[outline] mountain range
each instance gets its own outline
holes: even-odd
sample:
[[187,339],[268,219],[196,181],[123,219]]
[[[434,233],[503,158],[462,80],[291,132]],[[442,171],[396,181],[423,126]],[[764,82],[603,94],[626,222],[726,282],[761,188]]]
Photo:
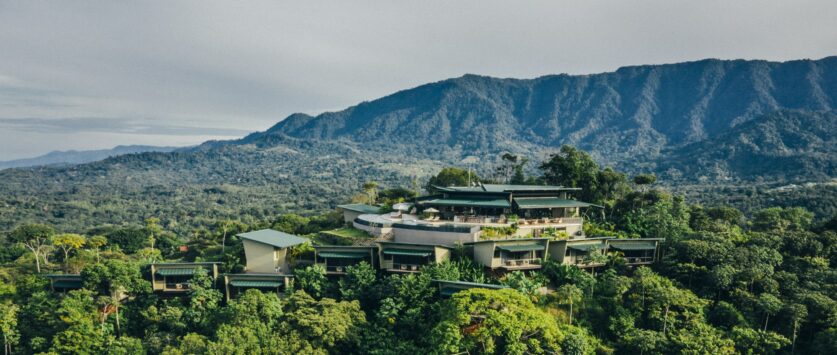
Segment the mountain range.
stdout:
[[88,163],[98,161],[110,157],[119,155],[149,152],[169,152],[179,148],[173,147],[163,147],[140,145],[121,145],[110,149],[90,150],[80,151],[76,150],[62,151],[54,151],[37,157],[4,161],[0,161],[0,170],[10,168],[17,168],[41,166],[54,165],[74,165]]
[[[189,216],[236,217],[244,213],[255,216],[288,211],[314,212],[345,201],[366,181],[374,180],[386,185],[409,186],[414,179],[422,180],[447,165],[462,165],[463,157],[479,157],[476,167],[483,174],[490,172],[500,153],[509,152],[530,157],[529,173],[536,173],[536,166],[566,143],[590,152],[599,162],[630,173],[655,172],[670,186],[710,183],[727,184],[811,182],[834,178],[837,159],[837,56],[822,59],[781,62],[712,59],[676,64],[623,67],[614,72],[586,75],[553,75],[532,79],[505,79],[468,75],[419,86],[339,111],[317,115],[293,114],[264,132],[257,132],[237,140],[207,142],[194,148],[119,156],[84,165],[0,170],[0,230],[22,220],[44,218],[56,223],[67,220],[120,223],[148,214]],[[114,216],[108,206],[127,209],[133,214]]]

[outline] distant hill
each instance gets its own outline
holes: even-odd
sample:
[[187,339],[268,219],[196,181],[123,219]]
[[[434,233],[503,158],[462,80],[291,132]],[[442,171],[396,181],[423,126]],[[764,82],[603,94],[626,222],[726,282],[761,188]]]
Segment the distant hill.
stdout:
[[[707,190],[748,194],[744,200],[726,196],[728,202],[747,209],[754,195],[780,185],[827,181],[835,176],[835,108],[837,104],[837,56],[822,59],[784,62],[705,60],[687,63],[628,67],[609,73],[589,75],[554,75],[533,79],[502,79],[470,75],[420,86],[335,112],[313,116],[295,113],[266,131],[254,133],[237,140],[207,142],[197,147],[169,152],[122,155],[83,165],[0,170],[0,231],[25,221],[45,221],[71,230],[104,223],[136,223],[151,215],[158,215],[187,233],[203,218],[260,218],[286,212],[314,213],[346,201],[366,181],[378,181],[384,186],[409,186],[472,154],[482,160],[476,167],[482,175],[493,170],[498,154],[508,151],[531,158],[530,173],[537,173],[536,165],[565,143],[590,151],[598,161],[630,173],[655,172],[672,188],[687,186],[692,201],[701,201]],[[817,196],[835,196],[834,185],[824,185],[797,195],[816,205],[821,216],[830,216],[837,207],[816,201]],[[772,197],[760,200],[759,207],[772,202]],[[735,186],[730,191],[719,185]]]
[[41,166],[52,165],[71,165],[87,163],[102,160],[109,157],[126,154],[131,154],[147,152],[170,152],[179,148],[175,147],[162,147],[138,145],[121,145],[114,148],[110,149],[79,151],[74,150],[64,151],[54,151],[38,157],[5,161],[0,162],[0,170],[10,168],[17,168]]

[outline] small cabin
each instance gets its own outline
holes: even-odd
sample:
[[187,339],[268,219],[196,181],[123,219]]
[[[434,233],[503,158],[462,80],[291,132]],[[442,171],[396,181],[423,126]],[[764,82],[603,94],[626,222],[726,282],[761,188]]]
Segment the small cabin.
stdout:
[[280,295],[293,283],[293,275],[267,274],[248,273],[246,274],[225,274],[223,278],[226,301],[236,297],[248,289],[258,289],[263,292],[271,292]]
[[44,276],[49,279],[50,283],[50,290],[53,292],[64,292],[83,288],[83,282],[82,278],[80,274],[49,274]]
[[205,269],[214,282],[219,276],[219,262],[169,262],[167,263],[154,263],[150,265],[151,273],[152,289],[159,292],[174,293],[185,292],[189,291],[191,281],[198,269]]
[[445,246],[418,244],[387,242],[379,242],[379,259],[380,269],[390,272],[401,273],[420,272],[423,267],[432,264],[444,262],[450,259],[451,248]]
[[660,238],[641,238],[637,239],[611,239],[607,240],[608,248],[608,252],[622,257],[626,264],[630,266],[638,266],[651,264],[659,260],[659,248],[664,239]]
[[570,239],[550,242],[549,253],[551,259],[561,264],[570,265],[574,265],[581,268],[585,268],[601,266],[605,264],[605,258],[607,251],[607,240],[611,238],[580,238],[576,239]]
[[274,230],[270,229],[265,229],[246,233],[242,233],[237,235],[242,241],[244,248],[246,260],[246,272],[251,273],[287,273],[291,268],[289,257],[290,251],[295,246],[308,242],[308,239]]
[[314,258],[315,264],[323,266],[326,270],[326,275],[344,275],[347,267],[359,264],[361,262],[365,261],[374,267],[374,263],[378,250],[378,246],[314,246],[315,253]]

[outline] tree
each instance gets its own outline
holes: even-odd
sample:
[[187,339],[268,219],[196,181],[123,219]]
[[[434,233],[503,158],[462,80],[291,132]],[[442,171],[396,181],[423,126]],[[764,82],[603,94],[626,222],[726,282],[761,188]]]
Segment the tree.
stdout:
[[540,278],[536,277],[528,277],[523,273],[519,271],[514,271],[509,273],[502,279],[501,283],[510,287],[522,293],[531,299],[535,300],[538,291],[544,284],[542,275]]
[[599,167],[597,163],[585,152],[564,144],[560,149],[559,153],[551,155],[550,159],[541,164],[540,168],[543,172],[543,178],[547,184],[578,188],[583,188],[579,195],[580,199],[592,202],[600,202],[592,199],[595,195],[597,190]]
[[47,261],[46,253],[49,249],[55,231],[49,226],[38,224],[25,224],[17,227],[10,235],[12,241],[17,242],[22,244],[33,253],[36,265],[36,270],[39,274],[41,270],[40,260],[43,256],[45,264]]
[[653,174],[638,174],[633,178],[633,182],[637,185],[649,185],[655,183],[657,179],[655,175]]
[[759,296],[757,303],[758,302],[759,307],[764,315],[764,331],[767,331],[769,317],[778,313],[781,309],[783,304],[781,300],[776,297],[768,293],[764,293]]
[[65,233],[54,237],[53,244],[62,250],[64,254],[65,272],[70,272],[68,271],[69,265],[68,263],[69,259],[69,253],[74,250],[81,248],[85,243],[85,237],[79,234]]
[[[280,329],[280,334],[289,339],[294,339],[297,344],[294,348],[322,349],[330,353],[338,353],[347,352],[349,346],[354,344],[358,338],[360,328],[366,325],[366,318],[357,301],[345,301],[339,302],[329,298],[324,298],[319,301],[315,300],[304,292],[297,291],[287,299],[287,304]],[[294,349],[289,349],[288,353],[299,353]]]
[[8,300],[7,301],[0,303],[0,331],[3,335],[4,353],[6,355],[13,353],[13,345],[17,344],[20,338],[20,334],[17,328],[18,322],[18,315],[19,307],[15,304]]
[[363,189],[366,193],[368,197],[368,200],[370,204],[375,204],[377,201],[377,193],[378,183],[376,182],[365,182],[362,187]]
[[439,310],[440,318],[433,327],[429,336],[431,348],[437,353],[513,353],[517,354],[528,353],[560,353],[561,344],[565,336],[553,317],[537,307],[525,296],[513,289],[490,290],[486,289],[471,289],[458,292],[447,301],[442,303]]
[[467,186],[469,181],[469,176],[471,182],[480,182],[481,180],[477,175],[465,169],[453,167],[445,167],[437,175],[430,178],[425,188],[429,191],[435,191],[434,186],[440,187],[459,186]]
[[572,284],[566,284],[559,287],[556,291],[559,301],[569,306],[569,320],[568,324],[572,325],[573,317],[573,305],[576,303],[581,301],[583,293],[579,288]]
[[86,244],[91,247],[95,250],[97,263],[100,261],[100,250],[103,246],[107,245],[107,238],[101,235],[97,235],[92,237],[87,240]]
[[205,331],[211,328],[215,316],[223,296],[218,290],[213,287],[213,280],[205,268],[197,268],[189,284],[189,303],[185,314],[195,329]]
[[156,237],[163,231],[159,224],[160,221],[159,218],[154,217],[150,217],[145,220],[146,225],[146,229],[149,234],[148,237],[150,248],[155,249]]
[[749,355],[756,354],[773,354],[786,345],[791,344],[788,339],[776,333],[767,331],[757,330],[745,327],[735,327],[732,331],[731,337],[740,353]]
[[338,282],[341,295],[346,300],[356,300],[365,301],[367,294],[376,280],[376,271],[369,263],[362,261],[356,265],[346,267],[346,274]]
[[798,331],[802,321],[804,321],[808,314],[807,308],[802,304],[798,304],[794,303],[786,306],[785,312],[793,324],[792,327],[792,336],[791,340],[792,348],[791,353],[793,354],[795,351],[797,337]]
[[319,298],[323,296],[328,281],[326,275],[326,269],[321,265],[317,264],[317,265],[308,266],[304,268],[299,268],[294,271],[295,281],[298,287],[304,291],[312,297]]

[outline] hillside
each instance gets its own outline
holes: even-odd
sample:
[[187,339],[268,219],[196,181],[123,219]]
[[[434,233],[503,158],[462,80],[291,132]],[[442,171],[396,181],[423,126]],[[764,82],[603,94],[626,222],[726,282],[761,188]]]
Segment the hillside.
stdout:
[[679,64],[626,67],[615,72],[590,75],[553,75],[529,80],[501,79],[471,75],[420,86],[337,112],[324,113],[315,117],[301,114],[292,115],[261,135],[281,134],[310,139],[347,139],[366,144],[410,141],[421,151],[440,145],[461,148],[476,155],[504,150],[522,152],[571,144],[593,153],[602,163],[628,166],[645,163],[659,157],[661,151],[715,138],[729,130],[764,114],[787,109],[810,111],[831,110],[837,106],[837,56],[817,60],[805,60],[785,62],[705,60]]
[[170,152],[176,149],[176,147],[163,147],[136,145],[131,145],[127,146],[119,146],[109,149],[78,151],[74,150],[66,151],[54,151],[41,156],[0,162],[0,169],[29,167],[51,165],[69,165],[80,164],[98,161],[110,157],[119,155],[140,153],[147,152]]
[[[697,202],[706,188],[717,192],[718,185],[759,186],[759,191],[790,183],[825,181],[834,177],[837,92],[837,57],[787,62],[705,60],[679,64],[626,67],[611,73],[578,76],[556,75],[527,80],[501,79],[469,75],[417,87],[339,111],[313,116],[296,113],[267,130],[234,141],[215,141],[176,152],[131,154],[75,166],[2,170],[0,176],[0,231],[25,221],[47,222],[70,231],[101,223],[135,223],[150,215],[164,216],[173,229],[186,233],[203,218],[261,218],[287,212],[311,213],[327,209],[349,198],[366,181],[378,181],[384,186],[409,186],[414,179],[423,180],[444,166],[458,164],[467,156],[477,156],[482,162],[475,167],[483,174],[493,170],[499,152],[510,151],[530,158],[529,174],[537,174],[536,165],[563,144],[572,144],[590,152],[598,161],[628,172],[658,172],[662,183],[677,189],[684,185]],[[811,200],[826,217],[834,211],[821,201]],[[748,211],[745,202],[735,204]]]

